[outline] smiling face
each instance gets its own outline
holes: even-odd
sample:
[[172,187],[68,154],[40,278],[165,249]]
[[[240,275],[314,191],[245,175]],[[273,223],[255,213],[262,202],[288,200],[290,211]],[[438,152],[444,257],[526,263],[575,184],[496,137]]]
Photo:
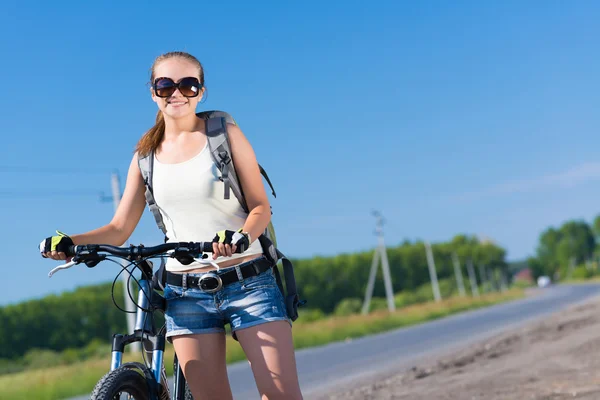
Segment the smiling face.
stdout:
[[[204,81],[202,68],[200,64],[179,56],[174,56],[161,60],[157,60],[152,71],[151,82],[153,86],[151,90],[152,98],[166,117],[174,119],[180,119],[191,115],[195,115],[196,106],[201,99],[204,93]],[[179,88],[168,90],[173,84],[180,84]],[[167,92],[167,97],[162,97],[157,96],[156,88],[159,95],[164,96]],[[157,78],[164,78],[156,82]],[[161,91],[160,88],[168,88]]]

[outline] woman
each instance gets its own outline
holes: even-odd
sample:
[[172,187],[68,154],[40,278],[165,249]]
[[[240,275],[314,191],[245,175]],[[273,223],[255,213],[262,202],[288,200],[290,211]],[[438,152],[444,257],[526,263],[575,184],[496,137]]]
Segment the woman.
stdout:
[[[272,271],[266,263],[258,238],[265,230],[272,215],[253,148],[237,125],[227,123],[232,156],[249,211],[245,212],[234,195],[224,200],[222,183],[218,178],[207,144],[205,120],[196,115],[196,107],[205,92],[203,66],[194,56],[183,52],[170,52],[157,57],[151,69],[151,94],[159,109],[156,123],[140,140],[130,165],[125,189],[117,211],[109,224],[86,233],[71,236],[61,235],[48,238],[42,256],[63,261],[67,256],[59,250],[70,244],[100,243],[121,246],[127,241],[141,218],[145,205],[145,188],[138,164],[138,156],[154,153],[153,191],[166,226],[168,240],[177,242],[213,240],[213,255],[210,263],[193,263],[186,266],[171,258],[167,262],[167,284],[165,288],[167,337],[171,340],[189,386],[195,399],[232,399],[225,362],[225,323],[230,323],[232,332],[241,345],[249,361],[262,399],[301,399],[294,353],[290,321]],[[254,270],[256,275],[244,279],[239,273],[237,280],[212,293],[187,284],[210,271],[219,274],[243,270]],[[239,246],[246,250],[242,253],[234,253]]]

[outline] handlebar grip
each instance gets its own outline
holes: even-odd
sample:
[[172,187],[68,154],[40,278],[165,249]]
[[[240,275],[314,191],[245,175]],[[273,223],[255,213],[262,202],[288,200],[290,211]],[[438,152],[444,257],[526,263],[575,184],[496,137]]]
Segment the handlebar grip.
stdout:
[[75,256],[76,253],[77,245],[73,245],[69,246],[66,252],[66,256],[69,257]]
[[[207,253],[212,253],[213,251],[213,242],[202,242],[203,248],[202,247],[202,252]],[[235,252],[236,253],[242,253],[242,248],[238,247]]]

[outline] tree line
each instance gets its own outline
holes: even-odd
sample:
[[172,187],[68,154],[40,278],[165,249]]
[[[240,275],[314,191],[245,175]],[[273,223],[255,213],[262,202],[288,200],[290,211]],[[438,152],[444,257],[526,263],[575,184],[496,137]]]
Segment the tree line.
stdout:
[[[294,261],[296,278],[300,286],[301,297],[308,299],[307,307],[317,308],[326,313],[331,313],[343,298],[364,298],[367,283],[373,256],[373,250],[365,252],[342,254],[331,257],[318,257]],[[468,291],[468,276],[466,264],[467,260],[471,261],[478,274],[480,266],[484,266],[495,275],[509,277],[508,264],[505,259],[506,251],[501,247],[489,241],[482,241],[474,236],[458,235],[448,242],[431,244],[437,277],[440,281],[447,279],[454,283],[455,274],[452,258],[454,252],[458,257],[462,274]],[[430,281],[424,241],[405,241],[399,245],[386,248],[394,293],[413,291]],[[379,267],[373,297],[385,297],[385,292],[381,269]],[[481,282],[481,276],[477,275],[477,283]]]
[[545,275],[557,280],[570,277],[577,265],[586,264],[588,270],[593,263],[597,267],[600,254],[600,214],[590,223],[580,219],[566,221],[558,227],[549,227],[541,233],[534,256],[528,258],[527,263],[535,277]]

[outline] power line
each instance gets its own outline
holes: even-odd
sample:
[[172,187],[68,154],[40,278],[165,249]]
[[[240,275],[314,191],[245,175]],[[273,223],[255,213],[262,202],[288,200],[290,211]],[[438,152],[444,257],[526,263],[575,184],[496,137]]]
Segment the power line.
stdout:
[[[56,174],[62,174],[71,176],[80,175],[107,175],[111,174],[111,169],[107,168],[81,168],[59,167],[48,168],[12,165],[0,165],[0,173],[4,172],[27,173],[36,174],[36,178],[35,182],[29,182],[29,179],[18,178],[20,182],[28,186],[39,186],[37,182],[49,180],[45,176]],[[38,188],[33,190],[13,188],[14,189],[0,190],[0,199],[4,198],[19,199],[36,199],[64,197],[89,197],[94,196],[104,198],[104,193],[96,189],[85,189],[63,190]],[[79,178],[79,182],[90,184],[94,184],[96,182],[91,180],[82,181]],[[112,173],[116,173],[116,170],[112,169]]]
[[98,197],[102,197],[103,193],[97,190],[47,190],[40,189],[36,190],[0,190],[0,198],[22,199],[27,198],[36,199],[58,197],[89,197],[93,196]]
[[38,174],[41,173],[64,174],[81,174],[90,175],[105,174],[107,175],[111,173],[111,170],[107,168],[72,168],[50,167],[33,167],[25,165],[21,166],[17,165],[0,165],[0,172],[34,173]]

